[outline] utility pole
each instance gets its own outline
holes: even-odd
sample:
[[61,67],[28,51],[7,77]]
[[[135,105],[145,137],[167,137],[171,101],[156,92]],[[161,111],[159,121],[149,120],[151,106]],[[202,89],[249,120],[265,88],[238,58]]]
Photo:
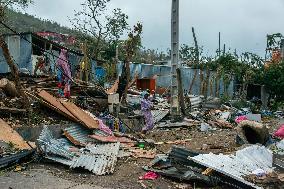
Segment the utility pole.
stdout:
[[179,62],[179,0],[172,0],[172,4],[171,23],[171,72],[172,76],[171,87],[171,114],[172,116],[176,116],[180,115],[179,101],[178,98],[178,89],[177,74],[177,70]]

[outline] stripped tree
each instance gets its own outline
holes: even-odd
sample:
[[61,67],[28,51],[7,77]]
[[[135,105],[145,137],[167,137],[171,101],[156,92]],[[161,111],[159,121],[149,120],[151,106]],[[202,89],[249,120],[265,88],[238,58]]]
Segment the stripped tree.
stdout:
[[[194,58],[195,56],[194,60],[195,59],[194,63],[197,65],[199,64],[199,49],[197,40],[195,32],[194,27],[192,27],[192,31],[195,47],[195,54]],[[193,92],[192,91],[193,86],[197,76],[198,70],[197,68],[194,73],[194,75],[189,88],[189,93]],[[203,79],[203,73],[199,73],[202,75],[200,75]],[[202,86],[202,81],[201,84]]]
[[[19,73],[18,67],[16,66],[10,53],[7,44],[2,36],[0,36],[0,48],[2,48],[3,55],[9,67],[13,78],[15,83],[16,88],[20,96],[21,95],[24,99],[25,105],[27,105],[27,101],[28,102],[25,94],[22,89],[20,82]],[[2,25],[5,21],[6,17],[5,15],[5,11],[13,6],[17,6],[26,7],[32,1],[28,0],[0,0],[0,21]]]
[[124,13],[119,8],[113,9],[111,14],[107,14],[108,10],[107,5],[111,0],[85,0],[85,2],[81,4],[83,10],[75,11],[75,18],[71,19],[70,20],[74,28],[82,33],[86,36],[91,36],[91,38],[88,42],[88,47],[90,54],[91,58],[99,59],[101,54],[106,48],[106,44],[112,42],[117,43],[119,39],[124,33],[128,29],[128,25],[127,21],[129,17]]
[[[128,34],[128,38],[125,42],[123,46],[124,56],[124,66],[125,70],[123,70],[121,78],[126,79],[126,86],[130,86],[129,85],[130,77],[130,63],[134,58],[136,54],[141,46],[141,36],[143,28],[142,24],[138,23],[134,26],[134,27],[132,31]],[[124,103],[126,102],[127,92],[127,87],[126,87],[124,91],[123,101]]]

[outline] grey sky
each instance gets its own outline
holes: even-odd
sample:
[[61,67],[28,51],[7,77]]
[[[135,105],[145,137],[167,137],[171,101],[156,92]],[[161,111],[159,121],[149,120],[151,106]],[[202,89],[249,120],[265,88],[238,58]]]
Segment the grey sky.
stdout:
[[[263,56],[266,44],[266,34],[273,33],[284,33],[284,26],[281,21],[284,17],[284,0],[180,0],[180,44],[184,43],[192,45],[193,41],[190,27],[194,26],[197,34],[198,41],[204,48],[205,54],[211,55],[218,47],[218,33],[220,30],[222,37],[222,42],[232,49],[236,48],[238,52],[243,52],[247,51],[256,53]],[[159,49],[164,50],[170,47],[170,16],[171,0],[112,0],[110,4],[110,8],[120,8],[129,15],[129,19],[130,25],[133,25],[140,20],[144,25],[143,38],[143,45],[149,48]],[[26,10],[26,12],[39,17],[56,21],[61,24],[67,26],[71,26],[68,17],[72,17],[75,9],[79,10],[81,0],[33,0],[36,2]]]

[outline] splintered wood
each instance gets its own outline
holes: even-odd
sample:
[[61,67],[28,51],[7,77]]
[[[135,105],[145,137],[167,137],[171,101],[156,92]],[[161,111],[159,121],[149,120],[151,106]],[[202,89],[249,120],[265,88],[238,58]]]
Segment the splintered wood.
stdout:
[[0,119],[0,141],[3,141],[7,143],[11,143],[18,149],[22,150],[26,149],[30,150],[31,148],[18,133],[9,126],[4,120]]

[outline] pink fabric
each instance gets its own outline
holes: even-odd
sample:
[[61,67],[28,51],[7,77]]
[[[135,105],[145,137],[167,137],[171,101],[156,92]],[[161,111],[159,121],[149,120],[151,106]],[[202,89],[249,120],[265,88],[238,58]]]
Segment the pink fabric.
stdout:
[[61,49],[61,52],[56,64],[57,64],[58,70],[59,68],[62,74],[62,79],[65,85],[64,88],[64,96],[66,97],[70,97],[70,95],[71,79],[72,79],[70,66],[67,57],[67,51],[65,49]]
[[155,180],[159,178],[159,175],[156,173],[151,171],[149,172],[148,172],[144,175],[141,177],[138,178],[141,180]]
[[281,126],[274,134],[275,137],[280,137],[278,138],[284,139],[284,124],[282,125]]
[[105,125],[101,119],[97,119],[99,122],[99,129],[107,134],[111,136],[113,136],[113,133],[109,127]]
[[238,124],[243,121],[246,120],[248,120],[246,116],[240,116],[236,118],[235,121],[237,124]]
[[61,52],[59,58],[57,60],[57,66],[62,69],[62,70],[64,73],[64,77],[67,77],[67,79],[71,79],[72,75],[71,77],[71,72],[69,64],[69,61],[67,59],[67,51],[65,49],[61,49]]

